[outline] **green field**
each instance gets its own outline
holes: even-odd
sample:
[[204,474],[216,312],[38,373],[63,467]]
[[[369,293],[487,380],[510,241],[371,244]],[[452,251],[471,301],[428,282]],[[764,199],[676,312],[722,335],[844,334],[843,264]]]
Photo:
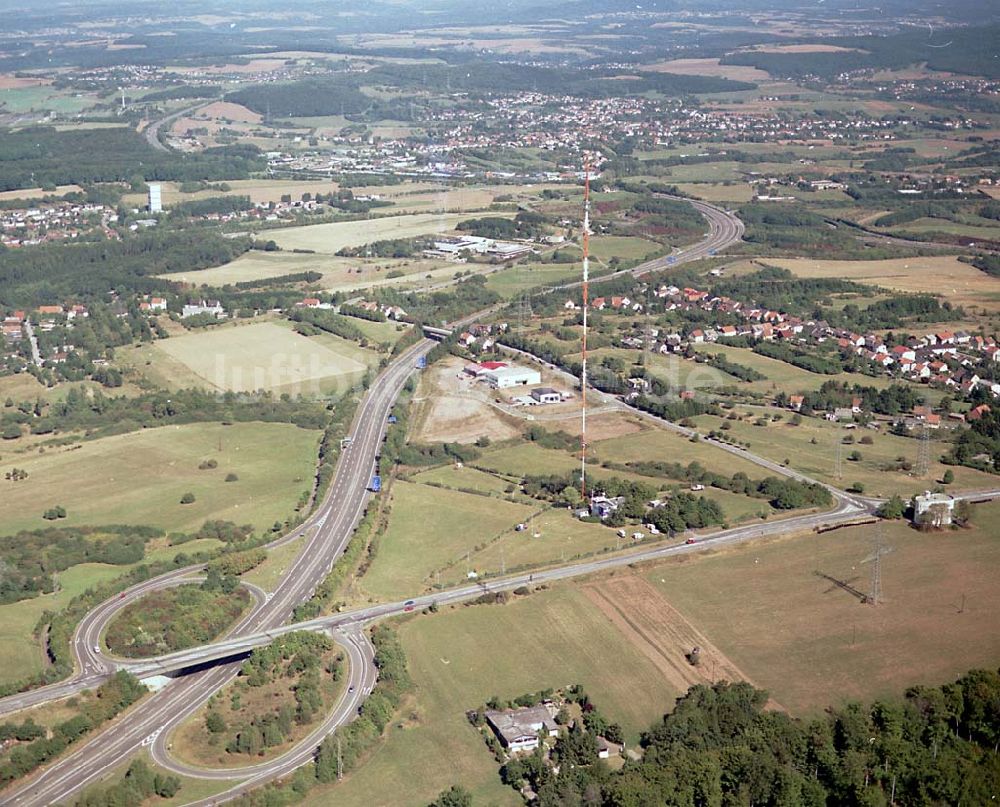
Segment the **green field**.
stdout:
[[[288,424],[240,423],[229,426],[205,423],[163,427],[85,442],[76,447],[51,450],[42,455],[18,459],[18,466],[30,472],[28,480],[20,482],[0,481],[0,523],[5,533],[54,526],[42,518],[43,511],[60,504],[68,511],[65,525],[125,524],[148,525],[171,531],[196,531],[207,519],[223,519],[264,529],[290,516],[301,493],[311,487],[320,432],[301,429]],[[211,470],[198,470],[202,460],[215,459],[219,466]],[[195,493],[196,502],[184,506],[178,503],[185,492]],[[240,481],[230,483],[223,482],[228,472],[237,472]]]
[[43,85],[43,86],[0,89],[0,108],[6,113],[20,114],[30,112],[77,113],[95,105],[95,98],[83,96],[78,97]]
[[974,508],[974,529],[939,533],[919,533],[898,522],[884,527],[883,541],[892,550],[881,560],[884,603],[876,607],[862,605],[857,598],[815,574],[818,570],[867,592],[870,587],[873,535],[870,527],[845,529],[823,535],[780,540],[762,545],[665,564],[648,571],[645,576],[747,674],[793,714],[817,713],[824,707],[844,700],[896,696],[910,684],[941,684],[974,667],[995,667],[1000,653],[1000,634],[994,628],[1000,596],[995,570],[1000,562],[1000,506],[992,504]]
[[[499,782],[498,766],[479,735],[466,721],[464,713],[494,695],[509,698],[525,692],[581,682],[607,717],[622,724],[631,742],[672,705],[677,693],[644,654],[635,648],[580,592],[570,587],[534,594],[505,606],[482,606],[448,609],[438,615],[410,620],[401,625],[400,634],[416,686],[415,698],[388,730],[388,738],[369,761],[340,784],[312,791],[303,803],[315,807],[334,803],[342,807],[404,807],[428,803],[453,783],[460,783],[473,792],[476,804],[519,805],[522,798]],[[427,764],[429,748],[448,764]]]
[[[12,683],[37,674],[46,666],[47,660],[38,638],[33,635],[35,626],[45,611],[57,611],[65,607],[74,598],[90,588],[125,574],[133,567],[88,563],[78,565],[56,574],[57,588],[53,593],[0,606],[0,655],[7,660],[0,668],[0,684]],[[145,562],[171,559],[182,551],[192,553],[217,549],[221,543],[215,540],[196,540],[175,548],[168,546],[165,540],[159,540],[147,545]]]
[[465,214],[435,214],[422,213],[416,214],[375,218],[360,222],[340,222],[289,228],[275,231],[268,235],[283,249],[309,249],[331,256],[344,247],[356,247],[381,240],[406,238],[451,232],[459,221],[469,217]]
[[[239,392],[266,390],[314,397],[349,388],[366,372],[369,362],[374,362],[375,354],[362,350],[353,343],[330,335],[311,339],[297,334],[283,324],[267,322],[191,333],[156,342],[154,351],[185,367],[206,385],[220,391],[231,390]],[[164,368],[163,375],[170,375],[170,368]]]
[[389,599],[408,592],[415,593],[426,588],[428,576],[438,569],[457,560],[480,544],[513,527],[531,514],[532,507],[398,480],[392,487],[392,516],[386,532],[380,537],[374,561],[362,581],[364,589],[376,598]]
[[[884,425],[880,431],[861,429],[846,430],[840,425],[815,417],[803,418],[799,426],[790,425],[792,414],[786,410],[759,407],[749,411],[736,407],[741,419],[731,421],[708,415],[697,417],[696,422],[702,431],[719,428],[723,422],[729,426],[727,433],[731,438],[749,443],[751,451],[779,463],[787,459],[792,468],[825,482],[842,487],[861,482],[867,495],[886,496],[896,493],[908,497],[932,485],[943,476],[947,467],[934,460],[947,448],[942,442],[943,436],[932,432],[931,460],[928,477],[921,479],[904,471],[885,471],[882,467],[902,456],[916,466],[919,440],[888,434]],[[995,487],[995,477],[959,466],[951,466],[955,477],[954,489],[990,489]],[[854,437],[855,444],[841,444],[842,478],[836,478],[837,445],[845,437]],[[782,415],[782,420],[763,426],[755,425],[757,418],[766,415]],[[861,453],[861,461],[851,461],[847,458],[855,449]],[[863,445],[858,442],[864,436],[872,437],[873,445]]]
[[454,489],[472,490],[477,492],[489,494],[503,494],[511,483],[502,478],[467,466],[447,465],[421,472],[412,477],[412,481],[424,483],[434,483]]
[[524,265],[516,264],[497,272],[489,274],[487,280],[487,287],[505,297],[516,296],[522,292],[536,287],[559,283],[576,277],[582,271],[579,264],[561,263],[557,264],[532,264]]
[[174,273],[159,276],[170,281],[214,285],[223,285],[264,279],[308,271],[317,272],[323,275],[314,285],[327,290],[350,290],[386,285],[400,285],[424,280],[428,274],[434,279],[452,278],[456,270],[455,265],[442,260],[422,258],[408,259],[370,259],[338,257],[326,254],[299,254],[288,252],[266,252],[254,250],[246,253],[228,264],[191,273]]
[[750,201],[753,195],[753,190],[751,186],[745,183],[734,183],[730,184],[718,183],[680,183],[676,186],[681,192],[708,202],[724,202],[741,203]]
[[[758,392],[772,393],[782,390],[791,393],[817,390],[825,383],[831,380],[851,384],[858,384],[863,386],[884,387],[889,386],[890,378],[883,376],[875,377],[853,373],[843,373],[833,376],[810,372],[783,361],[760,355],[749,349],[716,344],[701,344],[694,347],[700,352],[712,354],[721,353],[732,362],[749,367],[766,376],[766,379],[748,383],[737,381],[739,387]],[[708,372],[719,372],[708,367]]]

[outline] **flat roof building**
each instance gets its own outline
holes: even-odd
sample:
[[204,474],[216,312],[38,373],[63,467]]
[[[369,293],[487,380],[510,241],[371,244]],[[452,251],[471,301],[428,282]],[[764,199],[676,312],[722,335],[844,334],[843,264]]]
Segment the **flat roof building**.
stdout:
[[530,394],[532,398],[540,403],[559,403],[562,399],[562,394],[553,388],[545,387],[539,387],[532,390]]
[[487,370],[480,375],[495,389],[503,389],[518,386],[527,386],[541,384],[540,371],[511,365]]
[[487,711],[485,715],[487,722],[505,748],[513,752],[533,750],[539,746],[539,733],[543,732],[548,736],[557,736],[560,728],[544,705],[499,711]]
[[924,494],[915,496],[913,501],[914,511],[914,523],[919,526],[934,527],[941,527],[951,525],[955,502],[954,497],[944,493],[933,493],[927,490]]

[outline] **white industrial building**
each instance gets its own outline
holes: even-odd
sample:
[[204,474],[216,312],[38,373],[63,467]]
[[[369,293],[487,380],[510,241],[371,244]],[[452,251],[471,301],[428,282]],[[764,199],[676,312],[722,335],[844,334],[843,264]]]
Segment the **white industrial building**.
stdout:
[[148,186],[149,196],[149,211],[152,213],[158,213],[162,212],[162,189],[160,184],[151,184]]
[[515,365],[510,365],[486,370],[481,375],[493,389],[504,389],[519,386],[529,386],[536,385],[541,383],[540,371],[529,368],[519,367]]

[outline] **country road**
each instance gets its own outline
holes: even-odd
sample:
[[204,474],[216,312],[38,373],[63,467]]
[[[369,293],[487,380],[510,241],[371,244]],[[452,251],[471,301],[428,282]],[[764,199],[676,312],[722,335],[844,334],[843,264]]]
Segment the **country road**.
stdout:
[[[367,490],[391,408],[421,357],[434,343],[425,338],[402,353],[380,373],[360,404],[350,431],[353,440],[340,455],[329,491],[306,523],[270,546],[302,538],[304,545],[272,594],[256,605],[221,641],[144,661],[111,659],[99,650],[101,633],[118,609],[156,588],[180,584],[203,567],[193,565],[147,581],[98,606],[84,617],[73,636],[73,651],[78,663],[78,674],[68,681],[0,700],[0,716],[97,685],[117,669],[127,669],[141,676],[194,668],[198,670],[175,679],[91,737],[83,739],[62,758],[0,797],[0,804],[43,805],[61,802],[113,771],[143,746],[148,746],[157,763],[184,776],[237,781],[233,788],[196,804],[219,804],[308,763],[322,738],[357,715],[357,708],[375,683],[377,673],[364,628],[374,621],[406,612],[405,599],[288,625],[294,607],[309,598],[345,549],[371,497]],[[293,629],[328,631],[350,656],[349,688],[328,716],[306,739],[275,760],[246,768],[223,770],[201,769],[181,763],[170,755],[170,731],[238,673],[241,656]],[[719,545],[726,545],[870,516],[877,503],[830,488],[838,504],[833,510],[715,532],[699,538],[697,544],[658,544],[637,550],[414,596],[415,608],[461,602],[490,592],[567,579]],[[729,212],[698,202],[692,202],[708,219],[710,230],[706,239],[670,259],[666,256],[625,271],[635,275],[706,257],[741,239],[744,225]],[[744,451],[718,444],[779,474],[803,478],[790,470]],[[482,311],[452,325],[459,328],[483,315]],[[1000,491],[993,491],[975,496],[994,498]],[[683,428],[663,421],[668,428]]]

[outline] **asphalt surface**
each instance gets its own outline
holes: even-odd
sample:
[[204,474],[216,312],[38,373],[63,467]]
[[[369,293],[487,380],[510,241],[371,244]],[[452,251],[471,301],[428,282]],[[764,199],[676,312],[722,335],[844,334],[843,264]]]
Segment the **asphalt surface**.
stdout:
[[[181,662],[186,667],[269,642],[277,635],[295,630],[324,630],[346,649],[349,659],[348,685],[333,711],[298,745],[272,761],[237,769],[204,769],[180,763],[170,755],[170,732],[238,673],[240,661],[223,662],[177,678],[28,781],[4,794],[1,804],[46,805],[65,800],[121,765],[138,749],[147,745],[156,763],[183,776],[238,781],[231,789],[193,804],[218,804],[288,773],[311,760],[321,739],[356,716],[358,707],[374,686],[377,672],[364,628],[373,621],[423,607],[467,601],[486,593],[572,578],[716,546],[851,521],[869,515],[878,503],[831,489],[838,502],[834,510],[703,535],[693,544],[660,544],[573,564],[497,579],[481,580],[465,586],[286,626],[294,607],[309,598],[343,552],[369,500],[368,487],[389,411],[420,356],[434,344],[425,339],[407,350],[383,371],[360,405],[352,429],[353,443],[342,451],[328,495],[306,523],[271,547],[304,537],[305,544],[277,587],[219,642],[155,660],[135,662],[112,659],[99,651],[101,631],[120,608],[155,589],[183,583],[202,567],[192,566],[149,580],[98,606],[82,620],[72,640],[80,671],[68,681],[0,700],[0,715],[96,686],[118,668],[154,672]],[[711,228],[704,242],[616,274],[638,275],[710,256],[741,238],[744,226],[732,213],[687,199],[704,214]],[[785,476],[804,477],[748,452],[718,443],[722,447]],[[999,492],[969,494],[968,498],[994,498]],[[683,428],[662,420],[661,424],[684,432]],[[476,315],[454,325],[458,328],[481,315]],[[570,288],[580,284],[567,282],[558,288]]]
[[[371,497],[367,490],[390,410],[410,374],[414,371],[417,357],[426,353],[434,342],[423,340],[403,352],[375,381],[359,407],[352,428],[352,442],[341,453],[330,489],[317,511],[297,533],[305,533],[305,544],[273,593],[231,631],[232,635],[278,627],[288,620],[295,606],[308,599],[342,553]],[[145,743],[150,745],[179,711],[196,708],[239,671],[238,661],[180,677],[113,722],[110,727],[85,740],[34,778],[4,794],[2,804],[46,805],[62,801],[115,768]],[[75,635],[73,646],[86,679],[77,678],[58,688],[45,688],[46,701],[56,693],[70,694],[105,679],[114,663],[95,650],[95,640],[117,607],[117,600],[108,601],[86,616]],[[370,665],[366,664],[350,673],[356,696],[363,691],[366,679],[374,674]],[[124,599],[130,600],[163,586],[162,576],[133,587]],[[3,711],[39,702],[37,694],[27,693],[3,701]],[[170,574],[173,583],[186,570]],[[296,767],[277,768],[274,774]],[[312,749],[301,749],[308,756]]]
[[155,149],[162,152],[169,152],[172,150],[162,143],[159,138],[159,134],[164,127],[181,117],[192,113],[210,104],[215,102],[216,98],[210,101],[202,102],[193,106],[171,113],[157,120],[150,123],[143,132],[145,138],[149,145]]

